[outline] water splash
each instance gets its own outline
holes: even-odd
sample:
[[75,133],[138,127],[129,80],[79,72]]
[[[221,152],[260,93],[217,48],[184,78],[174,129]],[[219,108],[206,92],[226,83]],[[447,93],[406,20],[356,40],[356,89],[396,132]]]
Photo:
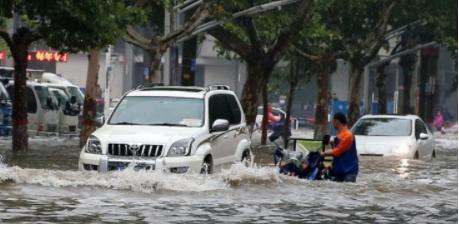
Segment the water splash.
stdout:
[[199,192],[217,190],[224,190],[236,186],[247,184],[273,184],[281,182],[282,178],[273,167],[260,167],[256,165],[247,168],[243,163],[234,164],[229,168],[218,173],[206,176],[198,174],[189,173],[185,174],[177,174],[165,173],[158,171],[136,171],[129,169],[121,171],[102,173],[82,171],[35,169],[22,168],[17,166],[9,167],[4,164],[0,163],[0,183],[5,182],[12,182],[22,184],[33,184],[45,186],[62,187],[66,187],[89,186],[149,193],[163,190],[193,192]]

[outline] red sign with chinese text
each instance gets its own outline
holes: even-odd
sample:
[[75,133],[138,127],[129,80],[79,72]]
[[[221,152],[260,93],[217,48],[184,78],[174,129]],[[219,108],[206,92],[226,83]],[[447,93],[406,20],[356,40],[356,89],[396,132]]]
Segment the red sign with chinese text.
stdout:
[[68,60],[68,53],[61,53],[53,51],[37,51],[35,52],[30,52],[28,56],[28,60],[30,61],[49,62],[67,62]]

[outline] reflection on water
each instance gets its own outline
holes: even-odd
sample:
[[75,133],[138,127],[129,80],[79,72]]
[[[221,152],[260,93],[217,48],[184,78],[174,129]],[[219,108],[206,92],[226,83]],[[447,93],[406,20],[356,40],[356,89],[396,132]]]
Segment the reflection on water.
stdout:
[[409,170],[409,164],[408,159],[401,159],[400,161],[400,165],[397,169],[397,170],[399,173],[401,178],[407,178],[409,175],[408,168]]
[[457,148],[443,148],[438,151],[438,158],[432,162],[405,159],[361,158],[361,172],[356,184],[345,184],[322,181],[312,182],[279,175],[274,168],[259,162],[269,162],[270,155],[266,153],[256,153],[258,166],[248,168],[238,164],[212,175],[206,176],[191,174],[182,175],[127,171],[105,174],[75,171],[78,155],[77,140],[69,140],[61,141],[56,139],[57,144],[50,145],[39,140],[33,143],[31,153],[14,156],[7,149],[8,141],[0,141],[0,155],[4,155],[8,164],[0,164],[0,219],[5,223],[24,222],[66,222],[92,223],[96,222],[115,223],[204,223],[219,222],[232,223],[251,222],[280,223],[339,223],[343,222],[366,223],[456,223],[458,219],[457,214],[458,195],[457,188]]

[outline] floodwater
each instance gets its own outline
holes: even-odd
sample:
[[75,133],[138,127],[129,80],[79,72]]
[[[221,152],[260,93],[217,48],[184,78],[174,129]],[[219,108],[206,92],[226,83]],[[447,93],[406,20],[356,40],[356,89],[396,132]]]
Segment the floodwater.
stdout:
[[267,152],[256,152],[256,165],[250,168],[237,164],[230,168],[208,176],[189,174],[179,175],[154,172],[141,172],[127,171],[104,174],[76,171],[79,151],[77,139],[53,138],[34,138],[30,141],[32,149],[28,154],[15,156],[8,150],[11,142],[4,139],[0,141],[0,153],[3,157],[3,161],[0,165],[0,222],[7,223],[187,223],[403,223],[458,223],[458,149],[457,136],[437,136],[437,158],[433,161],[424,161],[378,158],[361,158],[360,174],[357,183],[337,183],[326,181],[305,181],[279,175],[273,167],[267,163],[271,158]]

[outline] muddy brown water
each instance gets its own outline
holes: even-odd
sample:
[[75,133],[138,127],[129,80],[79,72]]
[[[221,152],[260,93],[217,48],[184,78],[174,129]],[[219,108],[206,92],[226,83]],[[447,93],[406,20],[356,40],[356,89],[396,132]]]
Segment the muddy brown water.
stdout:
[[437,140],[437,159],[430,161],[378,158],[360,158],[360,174],[356,184],[343,184],[326,181],[305,181],[279,175],[271,164],[271,155],[265,151],[256,151],[256,165],[250,168],[238,164],[209,176],[190,174],[182,175],[127,171],[104,174],[76,171],[79,152],[78,140],[52,137],[40,138],[32,138],[30,153],[13,155],[9,149],[10,140],[0,139],[0,154],[4,160],[0,167],[0,222],[7,223],[205,223],[422,223],[458,223],[458,173],[457,136],[439,136]]

